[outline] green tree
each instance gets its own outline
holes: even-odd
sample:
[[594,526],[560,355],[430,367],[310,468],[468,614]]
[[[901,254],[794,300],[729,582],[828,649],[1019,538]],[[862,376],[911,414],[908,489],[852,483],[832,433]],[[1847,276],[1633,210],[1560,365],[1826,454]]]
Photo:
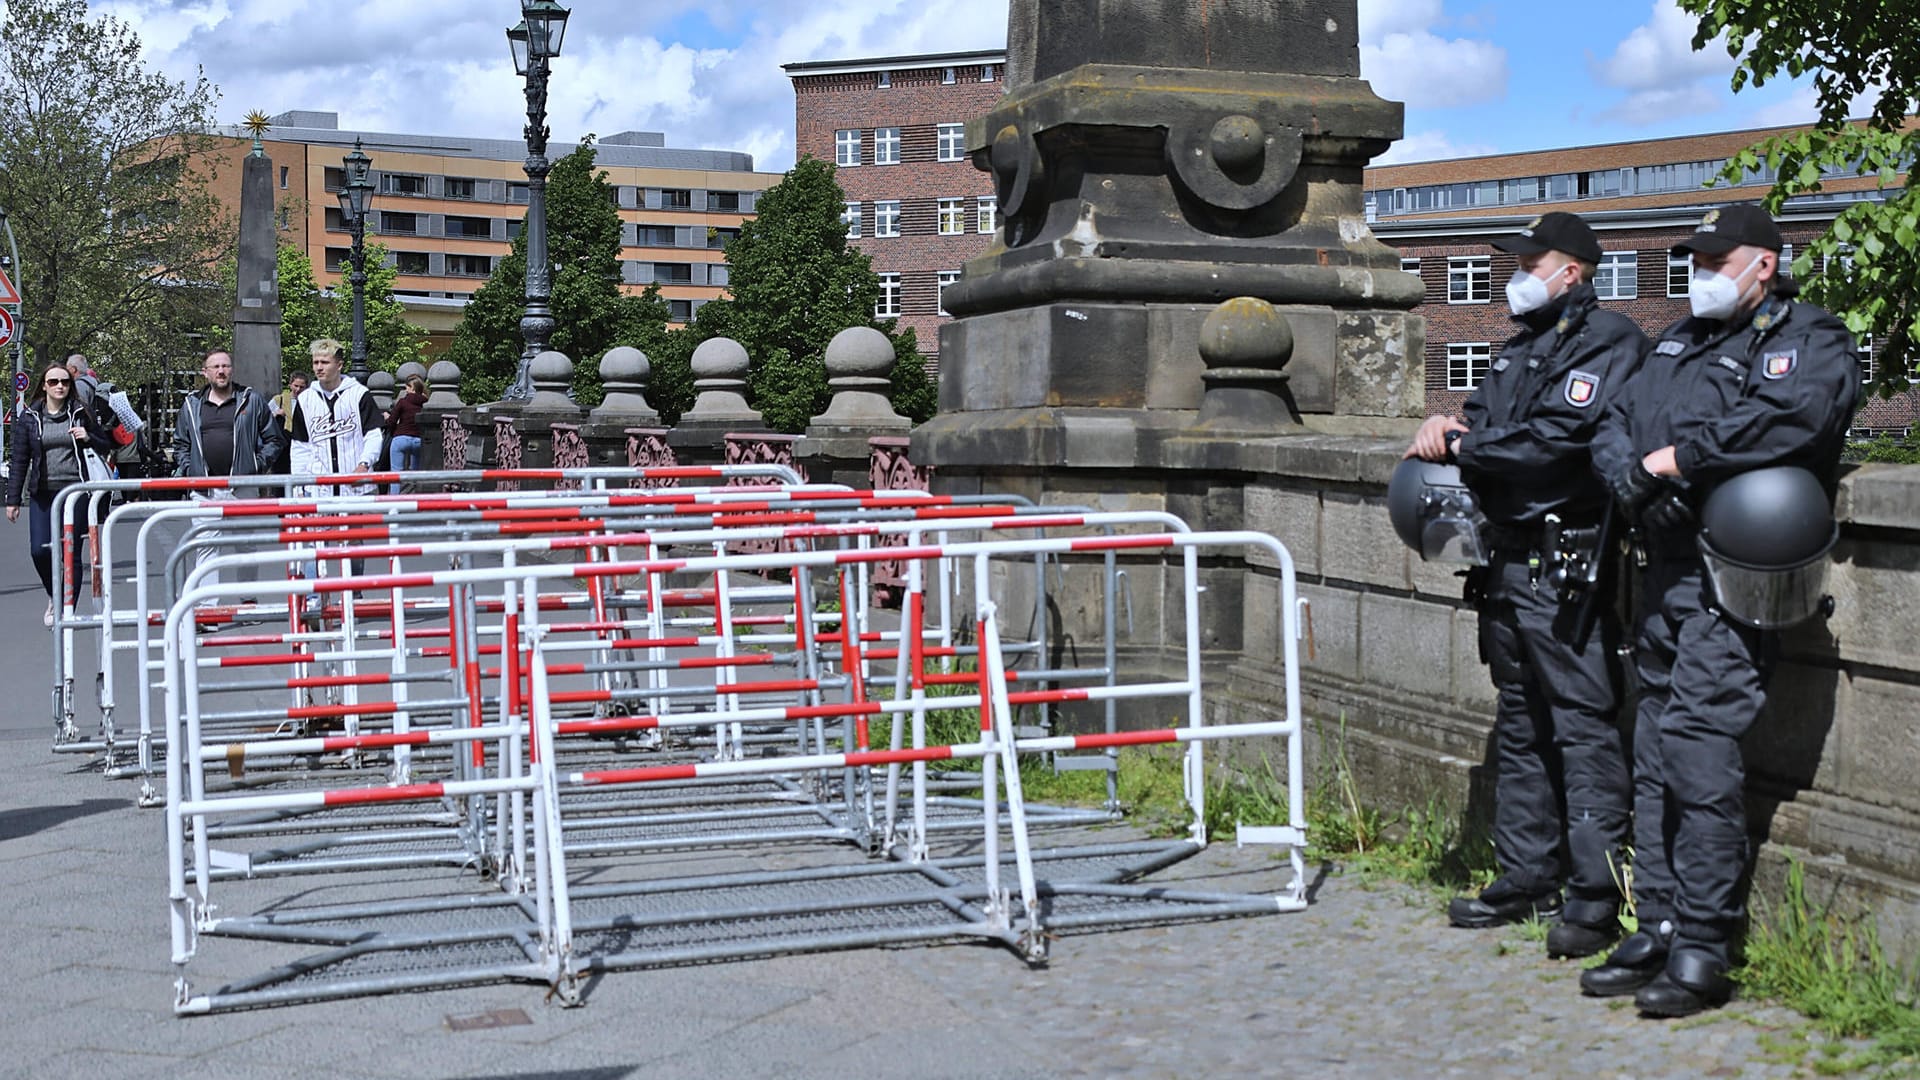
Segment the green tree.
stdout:
[[918,424],[930,419],[937,411],[937,387],[928,374],[925,357],[919,351],[916,331],[909,328],[894,335],[895,360],[890,372],[890,399],[896,411]]
[[[277,287],[282,309],[282,375],[310,367],[309,343],[328,336],[349,343],[351,335],[351,298],[344,284],[338,292],[321,289],[316,283],[310,259],[301,248],[282,243],[276,253]],[[425,332],[406,321],[404,306],[392,292],[398,269],[386,264],[386,250],[377,243],[367,247],[368,277],[365,300],[365,322],[369,363],[373,369],[395,372],[402,363],[424,360]],[[236,294],[234,258],[228,257],[219,264],[219,292],[230,300]],[[207,347],[232,347],[231,319],[206,330]]]
[[[605,172],[594,170],[596,152],[590,135],[575,150],[555,162],[547,186],[548,250],[554,269],[551,302],[557,327],[548,345],[575,360],[574,391],[583,404],[597,404],[602,397],[597,364],[608,348],[629,344],[644,350],[664,337],[668,308],[655,289],[640,298],[623,295],[619,283],[620,221]],[[473,402],[498,400],[513,380],[523,346],[519,325],[525,298],[526,239],[523,231],[508,255],[500,259],[488,281],[474,294],[456,331],[449,355],[462,367],[462,397]]]
[[[1862,201],[1844,208],[1823,236],[1795,253],[1794,275],[1805,282],[1806,296],[1840,316],[1857,336],[1870,335],[1881,361],[1874,389],[1885,396],[1903,390],[1920,345],[1920,191],[1914,184],[1915,162],[1920,159],[1920,128],[1907,121],[1920,103],[1920,35],[1911,34],[1916,12],[1912,0],[1856,0],[1843,4],[1818,4],[1789,0],[1679,0],[1681,9],[1699,18],[1693,48],[1702,50],[1720,40],[1737,63],[1731,82],[1735,91],[1780,77],[1812,76],[1820,117],[1811,129],[1767,139],[1729,158],[1722,180],[1738,183],[1766,166],[1777,173],[1764,205],[1776,213],[1787,198],[1819,191],[1824,170],[1876,176],[1882,189],[1897,188],[1884,202]],[[1872,105],[1864,120],[1851,120],[1863,99]]]
[[96,357],[116,380],[130,385],[196,349],[196,333],[217,322],[232,300],[188,283],[212,281],[217,260],[235,232],[210,189],[216,90],[202,75],[176,83],[142,66],[138,35],[111,14],[89,20],[86,0],[9,0],[0,32],[0,199],[14,227],[22,259],[14,274],[22,292],[26,341],[36,365],[76,350]]
[[742,343],[754,363],[749,379],[755,406],[774,430],[798,432],[830,403],[823,357],[826,345],[836,333],[851,326],[873,326],[879,287],[868,256],[847,245],[843,195],[830,164],[805,156],[777,184],[763,192],[756,204],[756,215],[726,247],[732,298],[703,306],[696,321],[697,341],[711,335],[707,330],[725,323],[727,335]]

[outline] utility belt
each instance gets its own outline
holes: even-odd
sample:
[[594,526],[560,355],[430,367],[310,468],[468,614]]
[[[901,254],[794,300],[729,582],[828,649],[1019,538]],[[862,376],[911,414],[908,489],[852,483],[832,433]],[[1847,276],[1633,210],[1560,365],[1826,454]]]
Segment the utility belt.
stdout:
[[1597,587],[1604,561],[1604,526],[1598,522],[1568,523],[1555,514],[1548,514],[1539,526],[1509,526],[1489,522],[1484,530],[1485,541],[1495,553],[1516,561],[1525,560],[1535,589],[1544,581],[1559,593],[1563,601],[1576,600]]

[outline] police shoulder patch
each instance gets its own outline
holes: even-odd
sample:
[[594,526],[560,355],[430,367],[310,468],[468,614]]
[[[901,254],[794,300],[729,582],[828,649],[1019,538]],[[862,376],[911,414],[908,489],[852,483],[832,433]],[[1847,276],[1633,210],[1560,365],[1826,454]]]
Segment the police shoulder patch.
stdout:
[[1569,404],[1579,408],[1589,407],[1596,399],[1601,378],[1594,374],[1576,370],[1569,374],[1563,391],[1565,399]]
[[1685,349],[1685,343],[1679,340],[1667,339],[1659,342],[1654,350],[1657,355],[1674,356],[1681,354]]
[[1772,380],[1783,378],[1791,374],[1797,366],[1797,348],[1764,353],[1762,360],[1762,372],[1765,378]]
[[1510,360],[1504,356],[1492,362],[1492,370],[1495,372],[1504,372],[1510,365]]

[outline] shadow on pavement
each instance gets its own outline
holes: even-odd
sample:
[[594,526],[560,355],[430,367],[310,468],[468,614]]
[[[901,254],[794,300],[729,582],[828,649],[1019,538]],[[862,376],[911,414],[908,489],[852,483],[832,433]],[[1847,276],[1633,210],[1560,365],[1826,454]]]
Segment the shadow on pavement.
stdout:
[[127,807],[128,803],[126,799],[89,799],[75,804],[24,808],[0,812],[0,842],[22,838],[69,821]]

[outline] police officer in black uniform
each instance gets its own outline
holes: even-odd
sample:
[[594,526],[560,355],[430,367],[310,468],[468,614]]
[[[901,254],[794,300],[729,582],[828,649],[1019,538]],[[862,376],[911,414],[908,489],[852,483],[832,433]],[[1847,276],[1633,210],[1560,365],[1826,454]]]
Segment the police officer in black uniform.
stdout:
[[1593,464],[1637,526],[1645,559],[1634,652],[1641,690],[1634,740],[1635,808],[1633,879],[1639,929],[1580,980],[1584,992],[1600,997],[1635,993],[1637,1007],[1650,1016],[1678,1017],[1719,1006],[1730,997],[1730,944],[1744,916],[1739,887],[1748,854],[1740,742],[1764,705],[1766,635],[1718,610],[1704,573],[1696,514],[1717,485],[1746,471],[1779,465],[1810,469],[1831,490],[1860,378],[1853,339],[1842,323],[1820,308],[1796,300],[1779,263],[1782,238],[1773,220],[1756,204],[1735,204],[1709,212],[1694,234],[1673,249],[1693,255],[1692,313],[1664,333],[1624,394],[1612,402],[1593,447]]
[[1586,571],[1600,567],[1601,528],[1610,494],[1592,473],[1588,446],[1609,401],[1621,391],[1645,351],[1646,337],[1626,316],[1597,307],[1591,279],[1603,253],[1590,227],[1575,215],[1555,212],[1493,246],[1519,256],[1519,269],[1506,289],[1518,328],[1458,417],[1436,416],[1425,421],[1406,456],[1455,463],[1489,521],[1490,566],[1470,577],[1470,593],[1478,592],[1481,650],[1496,686],[1494,851],[1503,874],[1477,897],[1455,898],[1448,915],[1456,926],[1476,928],[1560,915],[1546,942],[1552,956],[1589,956],[1618,937],[1618,852],[1628,827],[1630,785],[1616,712],[1619,701],[1617,621],[1607,604],[1581,601],[1600,587]]

